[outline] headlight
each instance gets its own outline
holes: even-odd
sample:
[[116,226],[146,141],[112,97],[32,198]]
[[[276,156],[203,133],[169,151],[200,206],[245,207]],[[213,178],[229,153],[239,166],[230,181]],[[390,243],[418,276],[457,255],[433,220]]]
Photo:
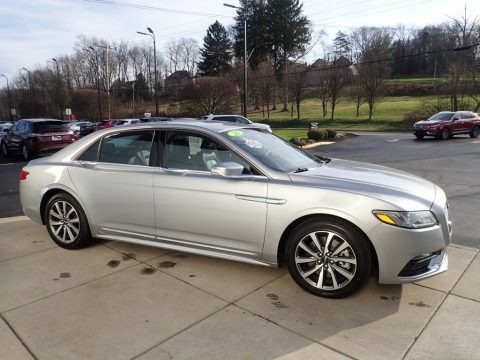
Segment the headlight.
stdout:
[[412,212],[392,211],[386,211],[376,210],[372,212],[379,220],[387,224],[406,228],[417,229],[424,228],[436,225],[438,223],[434,215],[431,211],[416,211]]

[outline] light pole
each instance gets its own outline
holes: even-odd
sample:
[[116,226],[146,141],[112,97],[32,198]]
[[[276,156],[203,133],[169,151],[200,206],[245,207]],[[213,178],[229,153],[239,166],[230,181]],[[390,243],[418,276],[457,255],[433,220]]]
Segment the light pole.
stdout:
[[52,60],[55,64],[56,65],[57,83],[57,93],[59,108],[59,112],[60,116],[59,119],[63,120],[63,104],[61,93],[60,74],[59,70],[59,66],[58,62],[56,58],[52,58]]
[[157,71],[156,50],[156,41],[155,34],[151,28],[147,26],[148,33],[137,31],[137,33],[142,35],[151,36],[153,40],[154,48],[154,88],[155,104],[156,112],[155,116],[159,117],[159,113],[158,92]]
[[31,78],[31,73],[27,68],[23,67],[19,70],[23,70],[27,72],[28,76],[29,86],[33,99],[35,99],[35,94],[34,89]]
[[[248,59],[247,50],[247,26],[246,15],[245,10],[243,16],[244,38],[244,77],[243,81],[244,85],[243,108],[243,117],[247,117],[248,96],[247,73],[247,63]],[[226,3],[222,4],[227,7],[233,8],[238,10],[242,10],[242,8]]]
[[108,118],[110,121],[111,117],[111,111],[110,90],[110,82],[109,61],[109,50],[113,48],[109,46],[104,46],[96,44],[95,45],[96,47],[101,48],[106,50],[106,87],[107,93],[108,113]]
[[3,74],[0,74],[0,76],[4,77],[6,79],[7,83],[7,92],[9,108],[9,116],[12,123],[13,121],[12,106],[11,101],[11,97],[9,85],[9,81],[7,76]]
[[87,48],[82,49],[90,53],[92,52],[95,54],[96,74],[96,85],[97,89],[98,105],[98,109],[99,121],[103,120],[101,104],[100,86],[99,77],[99,65],[98,54],[95,49],[91,46]]

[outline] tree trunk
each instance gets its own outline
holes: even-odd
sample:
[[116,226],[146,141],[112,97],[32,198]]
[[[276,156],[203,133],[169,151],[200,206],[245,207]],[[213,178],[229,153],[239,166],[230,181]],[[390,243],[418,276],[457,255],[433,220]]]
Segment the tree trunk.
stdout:
[[283,81],[284,79],[283,100],[283,107],[282,112],[287,112],[288,110],[288,78],[287,63],[287,59],[285,56],[284,63],[285,72]]

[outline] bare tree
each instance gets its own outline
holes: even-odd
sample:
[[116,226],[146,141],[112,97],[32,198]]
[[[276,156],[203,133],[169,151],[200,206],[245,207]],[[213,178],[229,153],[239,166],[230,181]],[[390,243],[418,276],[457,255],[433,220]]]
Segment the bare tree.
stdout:
[[378,101],[385,78],[390,74],[391,68],[387,60],[390,56],[392,37],[389,30],[384,28],[372,28],[362,27],[351,34],[351,42],[354,48],[354,53],[357,60],[357,67],[358,75],[365,99],[369,106],[369,121],[372,118],[374,107]]
[[231,103],[236,94],[234,85],[228,79],[217,77],[201,77],[193,80],[190,84],[185,86],[182,90],[183,107],[194,116],[199,116],[212,113],[228,113],[232,111]]

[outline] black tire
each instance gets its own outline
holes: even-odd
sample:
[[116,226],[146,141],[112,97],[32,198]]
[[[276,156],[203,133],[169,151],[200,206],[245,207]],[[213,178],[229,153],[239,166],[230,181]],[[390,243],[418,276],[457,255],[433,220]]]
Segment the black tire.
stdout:
[[448,128],[444,128],[444,130],[443,128],[440,134],[440,139],[444,140],[448,140],[451,136],[451,133],[449,129]]
[[7,157],[9,154],[9,152],[6,144],[5,141],[2,141],[1,144],[1,150],[3,157]]
[[470,133],[470,137],[473,138],[478,138],[480,135],[480,126],[475,126]]
[[319,218],[306,221],[297,226],[289,236],[286,246],[286,263],[290,274],[297,284],[307,291],[315,295],[330,298],[338,298],[348,296],[363,286],[370,274],[372,266],[372,256],[366,236],[352,225],[341,220],[319,217]]
[[71,195],[64,193],[58,193],[49,199],[45,211],[45,222],[49,235],[56,244],[65,249],[78,249],[86,246],[91,242],[92,238],[86,217],[80,205]]
[[418,140],[422,140],[424,137],[424,135],[417,134],[415,135]]
[[29,148],[26,144],[23,144],[22,149],[22,154],[25,161],[29,161],[32,158],[30,149]]

